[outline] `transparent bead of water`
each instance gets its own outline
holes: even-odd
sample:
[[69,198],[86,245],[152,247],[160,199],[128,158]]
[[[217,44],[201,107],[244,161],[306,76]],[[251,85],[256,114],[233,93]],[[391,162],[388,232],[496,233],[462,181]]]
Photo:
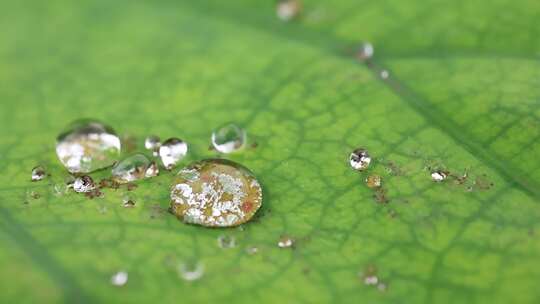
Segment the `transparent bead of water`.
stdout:
[[283,21],[289,21],[297,17],[300,13],[302,9],[302,5],[300,0],[279,0],[276,9],[276,13],[277,17]]
[[122,160],[116,164],[112,169],[112,176],[113,180],[119,183],[127,183],[135,181],[142,179],[146,177],[146,173],[152,162],[144,155],[139,153],[130,156]]
[[246,140],[246,134],[245,130],[234,124],[226,124],[213,132],[211,138],[213,147],[219,152],[224,153],[231,153],[239,150],[245,146]]
[[136,204],[135,199],[133,195],[129,195],[127,194],[123,196],[122,201],[122,206],[126,208],[130,208],[135,207]]
[[179,276],[183,279],[187,281],[194,281],[199,279],[203,276],[204,272],[204,265],[200,262],[183,262],[185,263],[181,263],[178,267],[178,270]]
[[125,285],[127,283],[128,279],[128,273],[125,271],[120,271],[112,275],[110,280],[112,285],[120,287]]
[[152,161],[147,168],[145,172],[145,177],[147,178],[154,177],[159,175],[159,168],[156,162]]
[[355,150],[350,154],[350,164],[353,169],[360,171],[367,169],[371,161],[371,158],[367,150],[362,148],[359,148]]
[[236,239],[232,236],[224,235],[220,235],[217,240],[218,246],[221,248],[225,248],[225,249],[229,248],[233,248],[236,247]]
[[162,162],[165,167],[169,170],[171,169],[180,161],[186,156],[188,149],[187,143],[177,138],[170,138],[161,144],[159,151],[159,155]]
[[364,42],[360,47],[357,53],[357,58],[363,61],[364,60],[366,60],[371,59],[374,53],[374,49],[372,44],[368,42]]
[[39,181],[45,178],[47,174],[46,175],[45,169],[41,166],[37,166],[32,169],[31,177],[31,181]]
[[94,120],[81,120],[73,123],[62,133],[57,137],[56,153],[60,161],[70,173],[87,173],[110,166],[116,161],[121,149],[121,143],[120,139],[111,127]]
[[278,247],[283,248],[288,248],[293,246],[294,244],[294,239],[288,236],[283,236],[279,239],[278,243]]
[[431,173],[431,177],[433,181],[437,182],[441,182],[445,180],[447,178],[448,174],[447,172],[438,170],[440,171],[435,171]]
[[73,188],[75,192],[82,193],[90,192],[96,188],[96,186],[93,180],[90,176],[84,175],[86,176],[81,176],[76,178],[73,183]]
[[250,220],[262,204],[262,189],[258,181],[248,169],[231,161],[220,159],[210,159],[194,163],[181,170],[182,174],[177,175],[171,188],[171,202],[170,211],[183,221],[187,223],[196,224],[209,227],[226,227],[237,226]]
[[153,151],[159,149],[159,148],[161,144],[160,139],[158,136],[152,135],[150,136],[148,136],[145,140],[145,147],[147,150],[151,150]]

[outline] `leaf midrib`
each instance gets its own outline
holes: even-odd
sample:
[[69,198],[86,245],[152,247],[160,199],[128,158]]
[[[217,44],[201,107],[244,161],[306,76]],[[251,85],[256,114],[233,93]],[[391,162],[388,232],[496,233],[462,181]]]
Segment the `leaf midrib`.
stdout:
[[[382,82],[391,92],[410,108],[431,124],[430,126],[439,130],[448,136],[465,150],[499,174],[508,184],[521,190],[529,196],[536,198],[540,197],[540,186],[532,180],[528,179],[523,171],[507,164],[507,162],[497,157],[491,152],[476,144],[474,139],[466,133],[449,117],[442,113],[434,111],[431,103],[423,96],[405,84],[394,74],[387,80],[381,79],[378,75],[379,71],[386,69],[383,60],[372,60],[364,64],[358,62],[351,56],[346,56],[345,51],[352,43],[341,40],[327,33],[313,33],[301,27],[294,27],[294,24],[284,24],[277,32],[269,30],[269,25],[261,22],[262,18],[251,17],[252,11],[232,10],[226,6],[220,6],[218,10],[210,10],[205,6],[203,1],[189,1],[178,3],[197,14],[203,16],[212,15],[228,24],[236,25],[240,24],[249,26],[253,29],[281,39],[285,39],[291,42],[298,43],[325,53],[335,58],[363,66],[370,70],[374,75],[375,79]],[[509,58],[520,58],[520,55],[501,55]],[[494,57],[500,57],[500,55],[490,55]],[[533,60],[535,56],[526,58]],[[460,56],[455,54],[454,58]]]

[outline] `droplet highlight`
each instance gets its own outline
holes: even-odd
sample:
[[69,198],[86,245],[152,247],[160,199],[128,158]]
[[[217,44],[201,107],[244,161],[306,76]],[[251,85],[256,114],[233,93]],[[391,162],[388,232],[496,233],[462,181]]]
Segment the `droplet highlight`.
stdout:
[[186,156],[188,150],[188,146],[185,142],[180,139],[176,138],[170,138],[161,144],[159,151],[159,155],[162,162],[165,168],[169,170],[173,168],[180,161]]
[[31,181],[38,181],[43,180],[46,176],[47,175],[44,168],[41,166],[37,166],[33,168],[31,174]]
[[371,158],[367,150],[362,148],[359,148],[355,150],[350,154],[350,166],[354,169],[360,171],[362,171],[368,168],[371,162]]
[[374,48],[372,44],[368,42],[366,42],[361,44],[357,52],[357,57],[359,60],[364,61],[372,58],[374,54]]
[[111,171],[113,180],[119,183],[127,183],[135,181],[142,179],[146,177],[147,170],[148,170],[152,162],[144,155],[139,153],[130,156],[126,158],[115,164]]
[[295,242],[294,239],[288,236],[282,236],[278,241],[277,245],[278,245],[279,248],[289,248],[293,247]]
[[185,174],[178,174],[171,188],[171,202],[170,211],[183,221],[187,223],[196,224],[209,227],[226,227],[237,226],[250,220],[262,204],[262,188],[253,174],[246,168],[238,163],[221,159],[210,159],[194,163],[181,170]]
[[61,134],[57,137],[56,152],[59,159],[69,172],[74,173],[87,173],[110,166],[115,162],[120,153],[121,147],[120,139],[111,127],[94,120],[81,120],[73,123]]
[[181,263],[178,267],[178,270],[179,276],[183,279],[187,281],[194,281],[199,279],[203,276],[204,272],[204,265],[200,262],[183,262],[185,263]]
[[227,124],[216,130],[212,134],[211,139],[213,147],[220,153],[231,153],[237,151],[241,149],[245,146],[246,140],[246,134],[245,130],[234,124]]
[[119,287],[123,286],[127,283],[128,279],[128,273],[124,271],[120,271],[112,275],[110,281],[112,285]]
[[296,18],[300,13],[302,9],[302,5],[300,0],[279,0],[276,9],[276,14],[279,19],[283,21],[290,21]]
[[448,174],[447,172],[438,170],[431,173],[431,177],[434,182],[441,182],[445,180],[448,176]]
[[73,183],[73,188],[75,192],[82,193],[88,193],[92,191],[96,188],[96,186],[93,180],[90,176],[85,175],[76,178]]
[[154,151],[160,148],[161,142],[159,137],[154,135],[153,135],[146,137],[145,141],[144,146],[145,144],[145,149],[153,151]]

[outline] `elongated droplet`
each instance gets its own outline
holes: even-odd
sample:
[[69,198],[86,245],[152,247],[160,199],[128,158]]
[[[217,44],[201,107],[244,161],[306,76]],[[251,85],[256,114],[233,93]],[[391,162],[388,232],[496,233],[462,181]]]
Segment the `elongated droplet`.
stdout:
[[440,171],[435,171],[431,173],[431,177],[433,181],[437,182],[441,182],[445,180],[447,178],[448,174],[447,172],[438,170]]
[[204,272],[204,265],[200,262],[185,262],[180,264],[178,268],[178,272],[181,278],[187,281],[194,281],[199,279],[203,276]]
[[82,193],[90,192],[96,188],[96,186],[93,180],[90,176],[84,175],[86,176],[77,177],[74,182],[73,184],[73,188],[75,192]]
[[239,150],[245,146],[246,140],[246,131],[234,124],[228,124],[216,130],[212,134],[212,144],[217,151],[223,153],[231,153]]
[[124,271],[119,271],[111,276],[111,283],[112,285],[120,287],[125,285],[127,283],[128,279],[128,273]]
[[32,169],[31,180],[34,181],[39,181],[45,178],[46,177],[46,173],[44,168],[41,166],[37,166]]
[[191,172],[191,174],[179,174],[173,183],[171,190],[171,212],[185,222],[210,227],[227,227],[239,225],[250,220],[262,204],[262,190],[258,181],[248,169],[231,161],[220,159],[210,159],[194,163],[185,168],[181,172]]
[[371,157],[368,153],[368,151],[362,148],[359,148],[355,150],[350,154],[350,164],[353,169],[360,171],[367,169],[371,161]]
[[283,236],[279,239],[278,243],[278,247],[283,248],[289,248],[293,246],[294,244],[294,239],[288,236]]
[[300,0],[279,0],[278,5],[277,3],[276,13],[278,18],[284,21],[289,21],[297,17],[301,11],[302,7]]
[[152,135],[150,136],[148,136],[145,140],[145,148],[148,150],[153,150],[151,151],[157,150],[160,146],[161,144],[160,139],[158,136]]
[[115,165],[112,169],[112,176],[113,180],[119,183],[127,183],[145,178],[146,177],[146,173],[152,162],[144,155],[139,153],[130,156],[122,160]]
[[116,134],[112,128],[94,120],[80,120],[71,124],[66,131],[59,135],[57,139],[56,152],[59,159],[69,172],[74,173],[87,173],[110,166],[116,161],[121,149],[121,144],[120,139]]
[[180,139],[176,138],[170,138],[163,142],[159,149],[159,155],[164,166],[169,170],[171,169],[180,161],[186,156],[188,150],[188,146],[185,142]]
[[357,57],[358,59],[363,61],[372,58],[372,57],[374,53],[374,49],[372,44],[368,42],[364,42],[360,47],[357,53]]

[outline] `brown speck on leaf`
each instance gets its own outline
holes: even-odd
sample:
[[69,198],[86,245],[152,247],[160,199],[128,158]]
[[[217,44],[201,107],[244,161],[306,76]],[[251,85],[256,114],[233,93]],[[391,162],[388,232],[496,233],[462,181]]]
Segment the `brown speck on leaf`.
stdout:
[[87,198],[91,199],[96,198],[100,198],[104,196],[104,193],[99,190],[101,189],[97,188],[89,192],[84,193]]
[[367,186],[370,188],[377,188],[381,187],[382,182],[381,180],[382,178],[378,175],[371,175],[367,177],[365,181]]
[[137,188],[137,185],[133,183],[128,183],[127,186],[127,190],[130,191],[131,191]]
[[251,144],[251,148],[255,149],[256,148],[258,147],[258,143],[256,142],[255,142]]
[[387,199],[386,189],[382,188],[376,188],[375,192],[373,196],[377,203],[385,204],[389,202],[388,197]]

